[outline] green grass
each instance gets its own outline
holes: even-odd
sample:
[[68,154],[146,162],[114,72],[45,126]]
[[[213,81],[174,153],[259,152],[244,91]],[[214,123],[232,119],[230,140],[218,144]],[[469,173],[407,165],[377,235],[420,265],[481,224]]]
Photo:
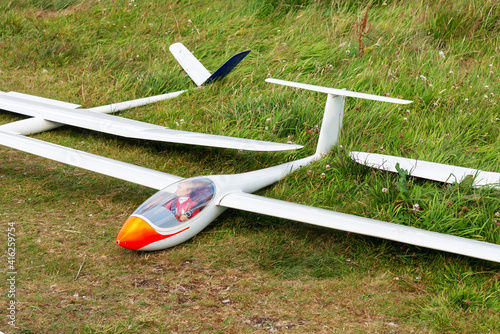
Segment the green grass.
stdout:
[[[234,53],[251,48],[249,56],[223,81],[158,104],[122,112],[122,116],[180,129],[281,142],[291,140],[306,146],[296,153],[264,154],[128,140],[67,127],[34,136],[44,140],[183,176],[245,172],[313,154],[326,98],[320,94],[265,84],[266,76],[407,99],[416,101],[404,107],[348,98],[340,144],[328,157],[264,190],[261,195],[499,244],[500,240],[500,191],[470,188],[466,183],[447,185],[380,172],[353,163],[346,154],[353,150],[376,152],[500,172],[500,127],[498,65],[500,7],[497,1],[313,1],[180,1],[55,1],[25,0],[0,2],[0,91],[16,91],[80,104],[89,107],[195,87],[168,51],[169,44],[182,41],[211,72]],[[500,273],[498,264],[372,238],[231,210],[190,241],[162,252],[138,253],[118,248],[113,241],[123,221],[155,191],[0,147],[0,222],[4,233],[3,272],[7,272],[7,223],[16,222],[17,276],[17,329],[7,325],[7,303],[0,310],[0,330],[9,333],[140,333],[212,332],[248,333],[272,331],[309,332],[437,332],[470,333],[500,331]],[[365,52],[360,56],[356,26],[363,18],[369,4],[368,33],[361,38]],[[0,124],[18,120],[18,116],[0,111]],[[4,302],[8,301],[6,280],[1,289]],[[422,210],[411,210],[417,202]]]

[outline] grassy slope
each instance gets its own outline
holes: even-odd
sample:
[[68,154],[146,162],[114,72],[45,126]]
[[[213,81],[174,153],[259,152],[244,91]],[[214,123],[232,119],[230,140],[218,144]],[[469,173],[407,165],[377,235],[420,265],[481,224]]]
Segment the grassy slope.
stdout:
[[[398,176],[369,170],[350,162],[345,152],[360,150],[407,156],[486,170],[500,170],[498,53],[500,8],[495,1],[471,4],[443,1],[403,3],[372,1],[365,36],[361,38],[364,54],[360,56],[355,24],[366,14],[364,1],[346,1],[339,5],[323,1],[251,1],[191,1],[166,4],[161,1],[61,1],[23,0],[0,5],[1,91],[17,91],[92,106],[194,87],[167,50],[171,42],[182,41],[212,71],[233,53],[250,48],[252,52],[227,80],[167,102],[121,113],[128,117],[181,129],[285,142],[291,138],[307,148],[294,154],[259,154],[131,141],[70,128],[39,134],[38,138],[184,176],[252,170],[311,153],[318,137],[314,127],[320,124],[325,96],[270,85],[262,81],[269,74],[278,78],[411,99],[416,102],[405,107],[348,99],[340,148],[320,162],[261,192],[263,195],[487,241],[499,243],[499,191],[470,189],[467,185],[445,185],[410,178],[408,185],[409,198],[398,185]],[[474,332],[499,331],[499,265],[462,257],[231,210],[193,240],[170,250],[153,253],[128,252],[112,243],[122,221],[153,191],[0,147],[1,221],[4,232],[14,220],[17,233],[17,330],[0,323],[0,329],[9,333],[67,333],[248,332],[276,330],[298,332]],[[19,118],[0,112],[2,124]],[[421,212],[408,209],[418,202]],[[6,268],[7,254],[1,256]]]

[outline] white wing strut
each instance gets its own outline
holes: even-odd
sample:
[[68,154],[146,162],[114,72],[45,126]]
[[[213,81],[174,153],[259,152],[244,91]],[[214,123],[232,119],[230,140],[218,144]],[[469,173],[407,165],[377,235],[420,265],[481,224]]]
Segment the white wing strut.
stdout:
[[242,210],[302,222],[329,228],[335,229],[396,241],[452,253],[459,254],[500,263],[500,245],[463,238],[396,224],[337,212],[264,197],[245,193],[230,193],[220,200],[219,205],[224,207]]
[[50,159],[63,163],[103,174],[152,188],[160,190],[173,183],[183,179],[177,176],[138,166],[73,149],[16,134],[0,131],[0,145],[5,146]]
[[444,164],[392,156],[372,153],[358,152],[351,152],[349,157],[358,163],[374,168],[397,173],[395,166],[399,163],[400,167],[408,171],[411,176],[447,183],[461,182],[465,177],[470,176],[474,178],[474,187],[493,185],[496,188],[500,189],[500,173],[490,172]]

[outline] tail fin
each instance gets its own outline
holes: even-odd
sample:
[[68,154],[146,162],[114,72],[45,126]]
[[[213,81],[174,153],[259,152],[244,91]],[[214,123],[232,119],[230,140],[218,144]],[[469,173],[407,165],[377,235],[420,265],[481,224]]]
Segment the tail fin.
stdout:
[[195,56],[181,43],[175,43],[170,46],[169,49],[182,67],[195,83],[198,87],[223,78],[243,60],[250,51],[250,50],[238,53],[232,57],[215,72],[212,75]]
[[328,154],[333,146],[337,144],[342,126],[344,103],[345,97],[352,97],[378,101],[402,104],[407,104],[412,102],[412,101],[393,98],[344,90],[300,83],[269,78],[265,81],[267,82],[273,83],[298,88],[315,91],[328,94],[322,124],[315,155],[319,156]]
[[215,71],[205,82],[205,84],[222,79],[223,78],[233,70],[250,52],[250,50],[245,51],[241,52],[233,56]]

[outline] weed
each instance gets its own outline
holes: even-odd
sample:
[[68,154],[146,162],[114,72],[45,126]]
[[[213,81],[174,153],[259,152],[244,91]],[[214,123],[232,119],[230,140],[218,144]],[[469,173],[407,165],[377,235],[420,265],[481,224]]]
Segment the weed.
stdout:
[[402,168],[401,169],[398,162],[395,166],[399,176],[398,179],[398,183],[399,191],[403,200],[407,202],[411,202],[411,197],[408,185],[408,171]]
[[371,24],[368,25],[368,20],[369,6],[367,6],[365,10],[365,13],[361,21],[356,23],[355,26],[355,31],[358,44],[358,56],[362,56],[368,49],[364,47],[364,42],[363,40],[369,32],[371,28]]

